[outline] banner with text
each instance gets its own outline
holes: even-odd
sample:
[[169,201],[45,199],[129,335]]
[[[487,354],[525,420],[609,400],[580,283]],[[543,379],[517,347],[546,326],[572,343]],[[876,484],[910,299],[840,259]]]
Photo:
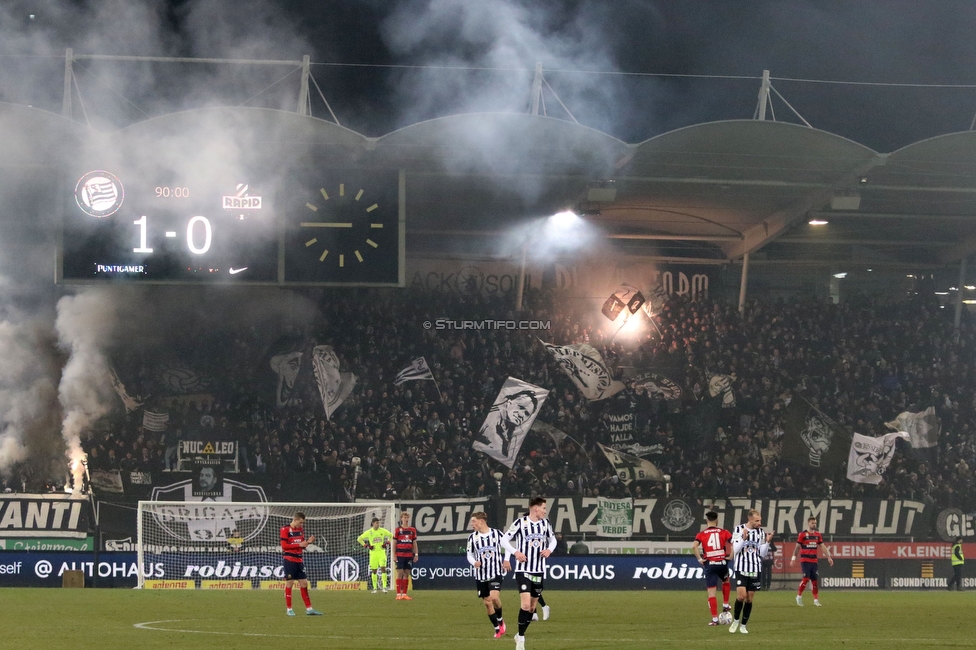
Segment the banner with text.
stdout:
[[19,537],[70,538],[84,539],[88,537],[90,517],[90,507],[88,499],[73,499],[66,495],[0,495],[0,538],[15,538]]

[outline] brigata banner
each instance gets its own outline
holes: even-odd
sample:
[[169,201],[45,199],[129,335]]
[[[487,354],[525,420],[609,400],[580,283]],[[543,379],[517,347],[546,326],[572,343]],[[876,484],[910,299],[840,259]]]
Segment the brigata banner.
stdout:
[[[480,511],[489,513],[489,522],[493,521],[491,504],[491,498],[470,498],[417,501],[403,501],[400,505],[401,510],[411,515],[411,525],[417,528],[419,538],[423,541],[436,541],[465,540],[471,532],[469,523],[472,513]],[[528,511],[527,500],[525,510]]]
[[72,499],[69,495],[44,494],[40,495],[0,495],[0,538],[15,538],[19,537],[40,538],[69,538],[86,539],[89,533],[89,515],[90,507],[88,499]]
[[[786,538],[794,536],[806,528],[806,519],[811,516],[817,518],[820,531],[825,535],[849,537],[907,537],[926,538],[931,533],[926,503],[911,500],[785,499],[750,499],[746,498],[714,499],[671,498],[667,499],[634,499],[632,524],[634,536],[663,535],[691,540],[704,526],[704,513],[714,509],[719,515],[718,526],[729,529],[746,520],[746,513],[752,508],[762,513],[764,529]],[[587,497],[553,497],[548,500],[548,517],[555,531],[571,537],[598,534],[599,499]],[[528,508],[528,498],[500,498],[496,514],[501,516],[501,520],[491,520],[496,527],[504,529]]]

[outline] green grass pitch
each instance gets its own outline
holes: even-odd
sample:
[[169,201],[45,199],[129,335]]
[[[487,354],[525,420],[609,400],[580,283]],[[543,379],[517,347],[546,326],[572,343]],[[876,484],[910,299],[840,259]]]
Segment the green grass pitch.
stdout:
[[[472,591],[412,591],[414,601],[394,601],[394,594],[312,592],[313,605],[326,616],[306,617],[296,588],[296,618],[286,618],[281,592],[247,592],[32,589],[0,589],[0,616],[3,648],[38,647],[76,650],[122,648],[227,648],[312,647],[348,649],[403,647],[419,650],[513,648],[518,605],[514,591],[503,592],[504,612],[509,631],[505,639],[495,641],[481,602]],[[808,594],[805,608],[796,607],[793,591],[758,593],[748,635],[730,634],[725,626],[709,627],[705,592],[622,591],[614,592],[566,592],[551,590],[546,595],[553,614],[549,621],[532,623],[527,633],[526,650],[669,648],[741,647],[750,649],[804,646],[820,648],[871,649],[976,647],[973,592],[822,592],[823,608],[814,608]]]

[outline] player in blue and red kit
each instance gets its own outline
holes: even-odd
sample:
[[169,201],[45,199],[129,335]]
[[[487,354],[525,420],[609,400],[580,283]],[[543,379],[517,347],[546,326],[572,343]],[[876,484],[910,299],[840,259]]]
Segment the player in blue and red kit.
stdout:
[[303,561],[303,550],[316,539],[313,534],[306,541],[303,528],[306,516],[301,512],[296,512],[290,524],[281,528],[280,533],[280,542],[283,553],[283,566],[286,583],[285,587],[286,615],[295,616],[292,606],[292,590],[294,582],[298,581],[303,601],[306,607],[306,615],[321,617],[322,613],[312,608],[308,590],[308,583]]
[[821,606],[818,596],[819,579],[818,570],[818,552],[821,547],[831,567],[834,563],[828,548],[824,545],[822,535],[817,529],[817,519],[811,516],[808,520],[808,528],[799,534],[796,547],[790,561],[792,566],[795,562],[798,551],[804,576],[799,586],[796,601],[798,606],[803,606],[802,595],[808,583],[812,584],[812,590],[815,606]]
[[718,513],[709,510],[706,514],[707,527],[697,535],[693,544],[693,551],[699,563],[703,566],[708,596],[708,602],[712,617],[710,625],[718,625],[718,615],[716,591],[719,582],[722,582],[723,596],[723,611],[730,611],[729,599],[730,593],[730,586],[728,560],[732,554],[732,550],[730,542],[732,535],[729,531],[718,527]]

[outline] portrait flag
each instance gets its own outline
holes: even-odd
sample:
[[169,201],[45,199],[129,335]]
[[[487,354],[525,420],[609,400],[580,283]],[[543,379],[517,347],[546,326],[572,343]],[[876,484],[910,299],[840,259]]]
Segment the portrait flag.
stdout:
[[326,345],[313,347],[312,354],[312,361],[313,369],[327,419],[331,419],[332,414],[350,395],[356,383],[357,379],[355,375],[349,372],[340,372],[338,358],[332,346]]
[[897,432],[907,432],[912,448],[917,449],[936,447],[941,430],[941,420],[937,415],[934,406],[929,406],[926,410],[917,413],[905,412],[900,413],[893,421],[885,423],[886,427]]
[[423,380],[429,380],[433,382],[434,378],[424,356],[415,359],[406,367],[399,372],[393,384],[398,386],[408,381]]
[[598,443],[598,445],[614,469],[621,482],[628,484],[634,481],[653,481],[662,483],[666,482],[664,476],[652,462],[630,454],[615,450]]
[[288,406],[297,405],[300,401],[294,392],[297,378],[300,370],[303,354],[300,350],[287,353],[275,355],[270,360],[271,369],[278,375],[275,397],[276,406],[280,408]]
[[486,454],[506,466],[512,468],[525,437],[532,426],[549,392],[545,389],[512,377],[508,377],[490,409],[473,443],[473,448]]
[[782,450],[782,458],[827,474],[831,474],[839,470],[846,460],[851,437],[841,429],[829,418],[804,398],[796,394],[786,409]]
[[890,464],[896,450],[896,441],[899,439],[910,440],[909,434],[905,432],[888,433],[879,437],[872,437],[854,433],[848,457],[847,478],[853,482],[878,485],[882,480],[885,472]]
[[540,341],[543,345],[552,355],[565,373],[587,399],[593,401],[602,400],[608,398],[624,389],[625,385],[620,381],[613,380],[601,354],[594,348],[587,344],[580,344],[565,346],[550,344]]

